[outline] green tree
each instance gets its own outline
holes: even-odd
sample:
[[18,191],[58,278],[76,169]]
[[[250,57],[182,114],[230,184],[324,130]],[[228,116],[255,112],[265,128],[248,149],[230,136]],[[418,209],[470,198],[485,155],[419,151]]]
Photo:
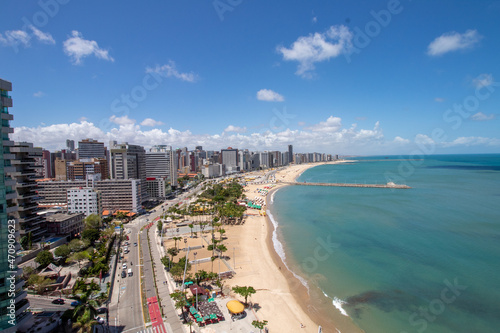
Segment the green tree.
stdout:
[[85,229],[99,229],[101,225],[102,222],[100,216],[96,214],[92,214],[88,216],[87,216],[84,221],[85,223]]
[[78,332],[91,332],[93,325],[97,324],[97,322],[94,318],[96,317],[98,304],[92,297],[94,293],[93,288],[88,288],[83,293],[79,295],[78,300],[80,303],[73,311],[73,318],[76,320],[73,326],[74,329],[78,329]]
[[193,230],[194,226],[192,223],[188,225],[191,230],[190,229],[191,233],[191,239],[193,236]]
[[177,241],[183,240],[182,239],[182,237],[174,237],[172,238],[174,241],[174,245],[177,250]]
[[73,252],[78,252],[83,250],[89,246],[90,245],[88,241],[88,240],[83,241],[78,239],[73,239],[68,245],[72,253]]
[[52,252],[51,252],[47,250],[46,250],[39,252],[35,259],[35,263],[36,261],[41,267],[45,267],[54,262],[54,258]]
[[167,252],[170,256],[171,254],[171,259],[173,262],[173,257],[177,255],[179,252],[179,250],[175,247],[173,248],[171,248],[167,249]]
[[91,245],[94,245],[95,243],[100,237],[101,232],[97,229],[87,228],[82,233],[82,239],[84,239],[88,240]]
[[169,268],[171,261],[168,257],[169,256],[163,256],[161,259],[162,264],[166,267],[164,268]]
[[20,240],[20,243],[23,249],[23,250],[27,250],[29,249],[28,244],[29,246],[28,242],[28,238],[27,236],[23,236]]
[[260,321],[254,320],[252,323],[252,324],[255,328],[259,329],[259,332],[261,332],[267,324],[269,322],[266,320]]
[[245,298],[245,304],[247,304],[247,300],[248,296],[252,296],[251,295],[256,293],[256,291],[253,287],[249,286],[236,286],[231,289],[236,293]]
[[187,303],[186,293],[181,291],[176,291],[178,292],[171,293],[170,295],[173,300],[174,300],[176,309],[181,309],[183,317],[184,322],[186,322],[186,316],[184,311],[185,305],[186,307]]
[[161,235],[163,228],[163,223],[160,219],[157,224],[158,231]]
[[81,266],[81,261],[85,260],[86,259],[90,259],[90,255],[86,251],[82,251],[80,252],[74,253],[68,258],[67,258],[66,262],[73,262],[77,261],[80,268]]
[[56,248],[54,252],[55,256],[60,257],[65,261],[68,256],[70,255],[71,251],[68,245],[66,244],[64,244]]
[[170,272],[176,281],[179,281],[183,275],[184,271],[184,267],[178,264],[175,264],[171,267]]

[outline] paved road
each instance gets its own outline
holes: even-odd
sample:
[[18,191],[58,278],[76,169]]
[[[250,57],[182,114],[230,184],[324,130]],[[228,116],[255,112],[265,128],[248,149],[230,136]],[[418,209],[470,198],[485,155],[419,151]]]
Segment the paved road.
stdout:
[[[114,332],[125,332],[144,329],[144,321],[142,311],[140,288],[139,259],[138,247],[134,247],[134,242],[138,242],[138,232],[141,226],[147,223],[146,217],[140,217],[133,222],[125,226],[125,230],[131,232],[126,234],[130,237],[128,249],[131,251],[127,254],[123,254],[124,260],[118,263],[115,279],[115,284],[112,301],[109,308],[109,324],[114,330]],[[130,277],[121,278],[122,266],[125,262],[127,266],[126,270],[132,268],[133,275]],[[125,247],[124,242],[122,242],[121,246],[122,250]]]
[[[121,274],[122,270],[120,262],[116,271],[115,282],[112,299],[109,308],[109,326],[111,332],[117,332],[134,333],[147,331],[145,325],[142,311],[140,282],[144,283],[146,291],[146,297],[156,296],[152,272],[152,260],[156,262],[156,267],[163,267],[160,261],[160,255],[156,244],[154,234],[157,229],[155,224],[150,230],[153,252],[153,259],[150,255],[147,239],[147,231],[141,232],[140,244],[143,252],[143,272],[141,277],[139,273],[139,247],[134,247],[134,242],[139,243],[138,235],[141,227],[153,221],[170,207],[199,191],[202,186],[198,186],[184,193],[175,199],[166,201],[162,204],[157,206],[154,213],[142,216],[125,225],[125,231],[130,230],[129,237],[129,254],[124,255],[124,260],[127,264],[127,271],[130,267],[130,261],[132,261],[133,276],[122,279]],[[170,332],[180,333],[185,331],[176,313],[169,295],[170,292],[167,285],[162,283],[166,280],[163,271],[159,268],[158,275],[158,287],[166,325]]]
[[42,309],[46,311],[64,311],[68,309],[72,309],[75,308],[70,305],[71,301],[66,301],[65,304],[59,305],[61,304],[54,304],[53,305],[52,300],[56,298],[48,298],[36,297],[28,295],[27,298],[29,300],[31,309]]

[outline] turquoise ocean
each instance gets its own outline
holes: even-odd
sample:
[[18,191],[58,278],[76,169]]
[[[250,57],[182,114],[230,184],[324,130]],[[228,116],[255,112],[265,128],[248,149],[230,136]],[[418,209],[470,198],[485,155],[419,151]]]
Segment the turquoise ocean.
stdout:
[[273,222],[277,224],[275,247],[290,269],[313,291],[321,291],[323,313],[352,319],[353,323],[368,333],[413,332],[452,333],[500,333],[500,154],[486,155],[432,155],[416,160],[400,156],[376,156],[351,159],[353,163],[318,166],[307,170],[298,178],[299,182],[396,183],[410,185],[411,189],[354,188],[308,186],[287,186],[272,194],[269,208]]

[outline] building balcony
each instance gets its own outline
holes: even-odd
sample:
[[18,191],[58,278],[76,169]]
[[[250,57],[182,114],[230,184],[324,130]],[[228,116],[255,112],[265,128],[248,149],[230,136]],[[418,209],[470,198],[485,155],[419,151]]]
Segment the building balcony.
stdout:
[[8,96],[0,96],[1,103],[3,106],[4,107],[12,107],[13,105],[12,99]]
[[38,204],[36,203],[29,203],[27,204],[19,205],[18,207],[18,211],[23,212],[21,211],[26,211],[30,210],[33,211],[33,208],[38,208]]
[[1,118],[0,119],[3,120],[13,120],[13,118],[14,118],[12,114],[1,112],[3,113],[0,113],[1,114]]
[[9,153],[4,153],[3,155],[3,159],[6,160],[15,160],[16,156],[15,158],[15,154]]
[[2,126],[1,132],[3,133],[7,133],[9,134],[14,133],[14,129],[10,127],[6,127]]
[[28,180],[27,181],[19,182],[16,183],[17,187],[32,187],[36,185],[37,183],[36,181]]
[[16,172],[16,168],[13,166],[4,166],[4,172],[7,173],[14,173]]
[[18,193],[18,199],[26,199],[36,197],[39,195],[37,193],[33,191],[29,191],[29,192],[22,193]]
[[30,304],[28,300],[27,299],[23,299],[18,303],[16,303],[16,313],[15,311],[16,317],[20,315],[23,312],[27,310],[30,306]]
[[18,211],[18,209],[17,205],[12,205],[14,206],[8,206],[6,210],[7,215],[8,214]]
[[17,192],[15,191],[8,191],[10,192],[6,192],[6,200],[10,200],[18,198],[17,197]]
[[22,291],[18,293],[17,293],[15,298],[15,302],[17,303],[26,298],[27,294],[27,292],[26,291]]

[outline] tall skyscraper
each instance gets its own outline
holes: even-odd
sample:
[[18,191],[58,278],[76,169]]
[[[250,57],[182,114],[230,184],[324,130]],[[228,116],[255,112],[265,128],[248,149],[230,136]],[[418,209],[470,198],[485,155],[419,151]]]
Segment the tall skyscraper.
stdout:
[[143,201],[147,199],[146,182],[146,162],[145,151],[142,146],[125,143],[118,144],[116,141],[110,141],[110,147],[111,161],[110,165],[111,177],[113,179],[139,179],[141,182],[141,197]]
[[177,160],[175,152],[172,149],[172,147],[164,145],[159,145],[151,148],[146,154],[146,177],[159,178],[168,178],[170,181],[172,186],[177,186]]
[[293,145],[288,145],[288,153],[289,161],[287,162],[292,163],[293,163]]
[[42,149],[33,147],[33,143],[21,142],[16,142],[9,150],[16,157],[10,162],[15,168],[14,172],[6,173],[16,180],[16,185],[17,197],[15,200],[19,210],[13,214],[18,221],[20,228],[20,238],[25,236],[35,242],[40,241],[46,234],[45,219],[36,213],[38,209],[37,201],[40,199],[37,193],[37,183],[34,179],[42,177],[37,177],[36,169],[41,169],[43,166],[37,166],[34,159],[42,156]]
[[226,169],[226,172],[233,172],[238,171],[238,149],[234,149],[231,147],[226,148],[228,149],[222,149],[221,152],[222,160],[222,164],[224,164]]
[[[12,88],[11,82],[0,79],[0,113],[2,122],[1,126],[0,155],[0,296],[0,330],[4,333],[12,333],[16,332],[19,326],[24,324],[32,318],[31,313],[26,311],[30,306],[29,302],[26,298],[27,293],[22,289],[24,282],[20,277],[23,271],[16,266],[20,259],[14,254],[20,249],[19,240],[19,225],[13,214],[17,211],[18,208],[15,202],[17,195],[15,189],[16,183],[15,179],[6,174],[17,170],[11,163],[14,155],[10,153],[10,149],[14,144],[9,138],[9,133],[14,132],[9,123],[14,118],[9,112],[9,107],[12,107],[12,100],[8,93]],[[11,291],[15,292],[13,296],[8,296]]]

